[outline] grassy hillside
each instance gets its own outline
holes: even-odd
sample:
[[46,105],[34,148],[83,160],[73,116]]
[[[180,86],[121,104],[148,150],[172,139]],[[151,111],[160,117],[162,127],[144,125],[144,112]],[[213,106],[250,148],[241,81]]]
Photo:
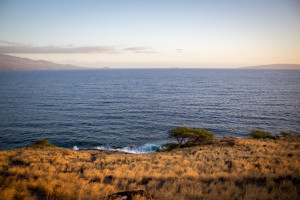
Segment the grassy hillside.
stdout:
[[[138,155],[108,152],[102,152],[94,150],[78,151],[55,147],[35,148],[31,147],[6,151],[0,151],[0,198],[5,200],[14,199],[105,199],[107,195],[122,191],[145,189],[155,199],[180,199],[184,200],[195,199],[300,199],[300,193],[300,136],[288,136],[275,139],[252,139],[248,138],[234,139],[218,139],[215,143],[194,147],[180,148],[169,151]],[[146,199],[146,197],[137,196],[133,199]]]

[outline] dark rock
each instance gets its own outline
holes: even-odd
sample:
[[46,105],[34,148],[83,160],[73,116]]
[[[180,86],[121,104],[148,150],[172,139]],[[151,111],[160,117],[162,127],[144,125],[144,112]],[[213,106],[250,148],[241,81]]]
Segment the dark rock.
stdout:
[[145,190],[135,190],[131,191],[125,191],[116,193],[109,195],[108,195],[106,199],[118,199],[118,198],[126,200],[131,200],[135,197],[134,196],[138,195],[148,198],[146,199],[151,199],[151,200],[153,199],[151,195]]
[[153,179],[151,178],[143,178],[140,183],[142,185],[146,185]]
[[235,183],[238,187],[246,187],[248,185],[255,185],[259,187],[263,187],[266,186],[267,182],[266,178],[245,178],[241,181],[239,181]]
[[27,164],[21,160],[11,160],[11,163],[9,163],[13,166],[25,166],[23,165],[28,166],[28,164]]

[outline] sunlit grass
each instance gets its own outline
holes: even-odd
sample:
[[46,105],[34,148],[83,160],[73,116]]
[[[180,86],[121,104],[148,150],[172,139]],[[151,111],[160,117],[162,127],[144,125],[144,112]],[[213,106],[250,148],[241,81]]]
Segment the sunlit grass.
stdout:
[[[200,146],[174,149],[170,151],[148,153],[150,154],[137,155],[121,153],[101,152],[96,150],[76,151],[57,147],[55,148],[45,147],[41,149],[31,147],[6,151],[0,151],[0,198],[5,200],[16,199],[104,199],[107,195],[122,191],[145,189],[156,199],[270,199],[299,199],[300,163],[300,150],[299,141],[300,137],[294,135],[286,137],[278,137],[274,139],[250,139],[243,138],[219,139],[214,143]],[[138,196],[134,199],[146,199]]]

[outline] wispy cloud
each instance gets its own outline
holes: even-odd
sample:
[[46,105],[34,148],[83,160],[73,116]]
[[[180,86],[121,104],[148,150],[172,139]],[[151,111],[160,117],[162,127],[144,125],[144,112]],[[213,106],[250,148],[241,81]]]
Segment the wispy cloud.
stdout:
[[136,53],[158,53],[158,52],[153,50],[152,48],[146,47],[132,47],[123,49],[124,51],[128,51]]
[[182,49],[176,49],[176,52],[179,53],[183,53],[185,51]]
[[60,54],[84,53],[118,53],[118,51],[115,47],[105,46],[87,46],[75,47],[71,45],[65,46],[52,46],[52,45],[36,47],[37,46],[27,45],[17,43],[2,41],[0,41],[0,53],[12,53],[10,54],[17,53],[21,53],[28,54],[26,53],[35,54],[51,54],[55,53]]
[[6,46],[10,46],[8,45],[13,46],[26,46],[24,45],[19,43],[6,41],[2,40],[0,40],[0,45],[3,46],[3,45]]
[[0,40],[0,53],[6,53],[15,54],[19,53],[26,54],[63,54],[84,53],[86,54],[91,53],[122,53],[126,52],[141,53],[158,53],[152,49],[153,48],[145,47],[132,47],[121,49],[116,48],[118,47],[110,46],[75,46],[71,45],[63,46],[55,46],[51,45],[43,46],[38,46],[28,45]]

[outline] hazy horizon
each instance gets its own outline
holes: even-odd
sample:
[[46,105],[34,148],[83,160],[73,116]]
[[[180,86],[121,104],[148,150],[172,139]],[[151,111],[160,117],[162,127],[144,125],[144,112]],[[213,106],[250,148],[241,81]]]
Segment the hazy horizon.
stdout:
[[255,0],[237,1],[233,0],[225,1],[216,0],[212,1],[198,1],[194,0],[182,1],[173,0],[159,1],[139,1],[135,0],[123,1],[33,1],[1,0],[0,7],[0,53],[35,60],[44,60],[61,64],[68,64],[93,68],[183,68],[232,68],[280,63],[295,64],[300,64],[300,2],[296,0]]

